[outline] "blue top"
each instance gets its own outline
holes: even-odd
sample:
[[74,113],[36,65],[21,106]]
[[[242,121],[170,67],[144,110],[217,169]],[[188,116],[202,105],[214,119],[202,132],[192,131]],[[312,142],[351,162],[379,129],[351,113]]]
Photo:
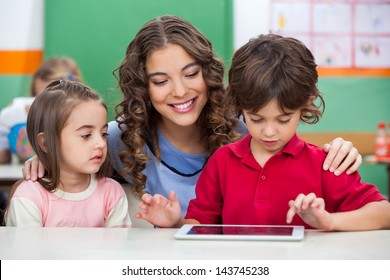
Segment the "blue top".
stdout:
[[[145,190],[152,194],[160,194],[168,198],[169,191],[174,191],[178,197],[182,211],[183,216],[186,214],[189,201],[195,197],[195,187],[199,176],[204,166],[206,153],[196,154],[191,154],[183,152],[175,148],[166,138],[161,131],[158,131],[159,146],[162,160],[159,164],[149,145],[145,145],[146,153],[150,159],[142,173],[147,176]],[[113,162],[114,167],[118,172],[126,166],[120,160],[119,153],[127,147],[124,144],[120,139],[121,132],[116,121],[109,122],[108,137],[108,148],[110,156]],[[240,122],[237,128],[238,132],[245,134],[247,133],[244,123]],[[125,178],[129,183],[131,181]]]

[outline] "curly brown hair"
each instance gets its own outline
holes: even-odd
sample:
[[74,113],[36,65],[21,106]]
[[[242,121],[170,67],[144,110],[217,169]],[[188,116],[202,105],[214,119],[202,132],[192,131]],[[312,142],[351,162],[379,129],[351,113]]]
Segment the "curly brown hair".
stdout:
[[136,193],[142,194],[147,178],[142,172],[149,160],[145,150],[147,139],[152,146],[157,159],[161,161],[158,143],[157,127],[160,115],[151,104],[148,89],[148,80],[145,67],[147,58],[153,51],[161,49],[170,44],[175,44],[180,46],[199,63],[202,68],[202,73],[208,88],[208,100],[198,120],[198,125],[206,144],[207,158],[218,148],[241,137],[234,130],[237,121],[233,114],[233,107],[226,97],[226,93],[223,82],[224,72],[224,65],[214,52],[211,43],[203,34],[187,21],[175,16],[166,15],[152,19],[143,26],[128,46],[125,57],[121,64],[114,72],[118,80],[120,88],[124,96],[124,100],[116,106],[117,121],[122,132],[121,137],[127,148],[120,153],[120,159],[127,166],[118,172],[125,178],[131,178],[133,182],[131,185]]
[[[229,85],[227,90],[233,101],[236,106],[237,113],[247,110],[255,113],[275,98],[283,112],[286,108],[293,110],[300,109],[304,112],[301,116],[301,121],[310,124],[316,123],[322,115],[325,107],[325,103],[323,98],[317,87],[318,75],[314,57],[308,48],[299,40],[274,34],[266,34],[252,39],[242,47],[234,54],[231,67],[229,71]],[[320,103],[318,105],[313,102],[316,100]]]

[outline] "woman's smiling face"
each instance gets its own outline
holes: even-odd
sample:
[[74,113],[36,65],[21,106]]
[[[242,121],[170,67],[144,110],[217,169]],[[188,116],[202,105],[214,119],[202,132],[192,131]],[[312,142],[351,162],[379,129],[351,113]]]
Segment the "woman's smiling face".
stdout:
[[154,107],[160,114],[163,122],[172,125],[184,127],[194,125],[198,119],[208,99],[207,92],[208,88],[204,79],[201,65],[180,46],[175,44],[169,44],[165,48],[154,51],[149,55],[146,64],[146,73],[148,77],[148,83],[150,99]]

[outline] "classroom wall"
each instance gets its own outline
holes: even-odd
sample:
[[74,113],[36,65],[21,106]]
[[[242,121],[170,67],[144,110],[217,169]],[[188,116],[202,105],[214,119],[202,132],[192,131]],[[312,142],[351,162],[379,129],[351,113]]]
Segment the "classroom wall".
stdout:
[[[79,64],[86,82],[102,94],[109,106],[109,117],[113,119],[115,106],[121,98],[121,94],[116,88],[116,81],[112,73],[124,56],[127,45],[141,26],[148,20],[158,15],[173,14],[186,18],[202,31],[213,42],[218,54],[225,60],[228,69],[233,52],[250,38],[260,33],[266,33],[269,29],[269,17],[270,1],[259,0],[110,0],[94,1],[90,0],[59,0],[45,2],[44,58],[59,55],[67,55],[73,57]],[[303,126],[299,130],[312,132],[331,131],[339,132],[350,131],[358,131],[375,132],[376,124],[379,120],[390,120],[390,79],[375,77],[319,77],[319,87],[324,96],[326,104],[325,115],[317,125]],[[0,106],[2,107],[16,96],[27,95],[30,79],[30,75],[0,75]],[[384,166],[363,165],[360,170],[363,180],[376,184],[385,195],[387,191],[387,174]],[[10,23],[4,23],[4,18],[0,17],[1,25]]]
[[12,99],[18,96],[29,96],[30,75],[38,68],[42,61],[44,42],[43,36],[44,10],[44,0],[15,0],[11,1],[5,0],[0,0],[0,109],[11,103]]

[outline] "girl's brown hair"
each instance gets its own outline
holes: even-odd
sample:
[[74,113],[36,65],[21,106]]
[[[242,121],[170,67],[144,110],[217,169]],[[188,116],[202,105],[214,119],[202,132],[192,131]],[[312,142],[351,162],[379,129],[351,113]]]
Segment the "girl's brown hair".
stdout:
[[186,20],[173,16],[161,16],[150,21],[143,26],[128,46],[125,57],[118,69],[113,72],[118,79],[120,88],[125,98],[116,108],[118,125],[122,131],[121,139],[128,148],[120,153],[120,159],[127,167],[119,172],[123,177],[132,179],[132,185],[137,193],[142,193],[147,177],[141,173],[149,160],[145,150],[146,139],[150,141],[157,159],[161,161],[157,133],[157,126],[160,115],[151,104],[148,89],[148,81],[145,68],[146,61],[151,52],[165,47],[169,44],[179,45],[201,65],[203,76],[208,87],[208,100],[198,121],[199,126],[205,140],[208,157],[218,148],[227,143],[236,140],[239,136],[232,130],[236,124],[231,104],[227,102],[223,81],[224,73],[224,65],[215,54],[209,40],[198,30]]
[[[36,97],[29,111],[27,121],[27,132],[29,140],[38,158],[46,168],[45,176],[38,180],[40,184],[50,191],[54,190],[59,186],[60,180],[60,161],[62,157],[60,148],[61,146],[60,138],[61,132],[65,125],[74,107],[82,102],[93,100],[101,103],[101,105],[107,109],[105,104],[97,93],[89,87],[80,82],[59,80],[49,84],[43,92]],[[97,174],[97,178],[110,176],[111,166],[108,154],[106,159]],[[45,139],[45,146],[48,151],[43,151],[39,144],[38,137],[39,133],[44,133]]]

